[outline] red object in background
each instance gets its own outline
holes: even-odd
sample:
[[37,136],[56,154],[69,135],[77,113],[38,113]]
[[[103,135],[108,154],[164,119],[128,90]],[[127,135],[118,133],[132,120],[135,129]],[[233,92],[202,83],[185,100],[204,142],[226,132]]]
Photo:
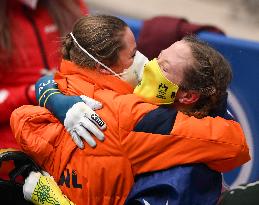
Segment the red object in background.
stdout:
[[0,179],[7,180],[9,180],[10,179],[8,175],[5,173],[8,173],[15,168],[14,162],[12,161],[3,161],[0,166]]
[[148,20],[145,20],[143,26],[140,31],[137,46],[138,44],[138,50],[151,60],[152,59],[158,57],[160,51],[167,48],[175,42],[181,40],[185,36],[189,34],[194,34],[198,32],[206,30],[207,31],[215,32],[217,33],[224,34],[222,30],[214,26],[206,25],[201,25],[188,22],[186,19],[174,17],[164,16],[159,16]]
[[[16,0],[7,1],[7,12],[9,20],[9,25],[12,42],[12,51],[11,56],[6,65],[2,63],[0,65],[0,142],[0,148],[19,148],[14,138],[10,128],[9,121],[10,116],[13,110],[25,104],[36,104],[36,100],[31,87],[41,76],[58,68],[61,59],[59,51],[60,43],[60,34],[57,27],[46,8],[39,4],[36,10],[32,10],[22,4]],[[83,13],[88,12],[82,1],[78,0],[74,0],[78,2]],[[4,56],[5,54],[0,48],[0,55]]]

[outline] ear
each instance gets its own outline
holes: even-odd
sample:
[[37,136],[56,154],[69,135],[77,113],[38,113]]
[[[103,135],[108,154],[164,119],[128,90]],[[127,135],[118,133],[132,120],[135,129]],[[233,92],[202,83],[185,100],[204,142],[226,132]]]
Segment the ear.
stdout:
[[189,105],[194,103],[199,100],[200,96],[200,93],[197,91],[193,90],[190,90],[186,91],[180,91],[178,95],[178,101],[182,104]]

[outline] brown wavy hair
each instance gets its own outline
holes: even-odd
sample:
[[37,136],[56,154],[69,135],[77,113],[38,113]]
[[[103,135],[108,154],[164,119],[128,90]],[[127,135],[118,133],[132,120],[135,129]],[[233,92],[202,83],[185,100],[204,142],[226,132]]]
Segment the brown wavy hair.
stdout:
[[[108,66],[114,65],[118,60],[118,55],[120,51],[124,48],[124,43],[122,39],[124,34],[127,27],[126,23],[120,19],[114,16],[104,15],[89,15],[80,18],[75,24],[73,30],[73,34],[79,44],[92,55],[101,62]],[[96,62],[93,60],[78,47],[73,40],[69,33],[63,40],[62,46],[62,50],[63,58],[71,61],[75,63],[81,67],[95,68]]]
[[221,102],[227,95],[227,88],[232,78],[232,72],[231,67],[228,61],[221,54],[206,43],[199,40],[194,36],[187,36],[182,39],[190,46],[193,57],[193,62],[184,74],[184,79],[181,85],[181,90],[195,90],[199,92],[200,96],[199,100],[195,104],[192,108],[185,113],[196,117],[201,118],[209,115],[212,111],[217,109]]

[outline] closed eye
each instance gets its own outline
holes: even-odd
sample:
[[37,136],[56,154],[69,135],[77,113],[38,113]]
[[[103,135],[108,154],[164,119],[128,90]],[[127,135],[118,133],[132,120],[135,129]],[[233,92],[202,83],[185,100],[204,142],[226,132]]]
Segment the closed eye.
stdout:
[[168,72],[169,64],[165,62],[162,62],[160,65],[161,70],[167,73]]

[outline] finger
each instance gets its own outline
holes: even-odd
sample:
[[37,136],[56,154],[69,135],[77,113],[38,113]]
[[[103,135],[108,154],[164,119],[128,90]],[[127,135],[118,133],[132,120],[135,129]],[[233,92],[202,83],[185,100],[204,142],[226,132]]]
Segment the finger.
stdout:
[[84,120],[80,122],[83,127],[90,132],[95,136],[101,141],[105,140],[104,139],[104,135],[103,132],[99,130],[97,126],[91,121],[90,120],[85,118]]
[[87,107],[84,114],[84,117],[90,120],[102,130],[106,129],[106,124],[99,115],[88,107]]
[[84,147],[84,145],[82,141],[76,132],[76,130],[74,130],[70,132],[72,139],[77,146],[81,149],[85,148]]
[[82,95],[80,96],[82,100],[83,100],[85,104],[89,106],[92,110],[97,110],[102,108],[102,104],[99,102],[95,100],[84,95]]
[[101,130],[105,130],[106,128],[106,124],[99,115],[94,112],[91,114],[89,121],[90,120],[96,124]]
[[85,140],[91,147],[95,147],[96,146],[96,142],[95,141],[88,131],[86,131],[84,127],[81,125],[80,125],[76,127],[77,134]]

